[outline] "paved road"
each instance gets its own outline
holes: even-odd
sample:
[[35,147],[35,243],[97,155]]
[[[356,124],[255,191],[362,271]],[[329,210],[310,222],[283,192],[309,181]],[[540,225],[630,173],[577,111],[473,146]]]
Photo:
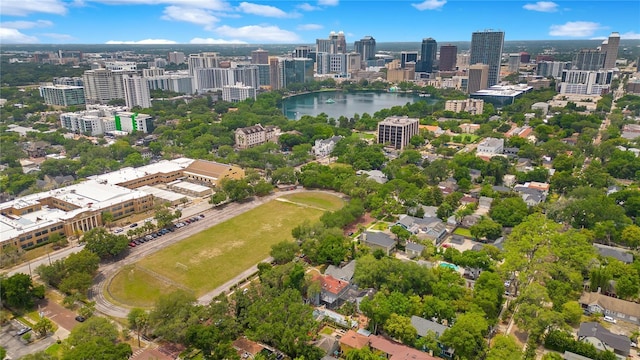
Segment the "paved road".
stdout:
[[[116,305],[107,300],[103,293],[109,281],[123,267],[136,262],[170,245],[200,232],[286,194],[307,192],[311,190],[298,189],[284,193],[275,193],[263,198],[257,198],[249,202],[228,204],[222,208],[212,210],[206,202],[202,206],[205,218],[152,241],[130,250],[130,254],[122,260],[102,265],[92,287],[89,291],[89,298],[96,302],[96,310],[106,315],[125,319],[130,309]],[[216,296],[227,291],[234,285],[257,271],[257,264],[256,264],[219,287],[204,295],[198,301],[203,304],[207,304]],[[195,215],[194,207],[183,210],[186,218]],[[270,261],[269,257],[264,261]]]
[[10,269],[7,273],[9,276],[13,275],[17,273],[21,273],[33,275],[37,267],[43,264],[48,265],[58,260],[64,259],[72,253],[76,253],[82,250],[84,246],[71,246],[53,252],[49,254],[36,259],[30,261],[25,264],[18,265],[18,266]]

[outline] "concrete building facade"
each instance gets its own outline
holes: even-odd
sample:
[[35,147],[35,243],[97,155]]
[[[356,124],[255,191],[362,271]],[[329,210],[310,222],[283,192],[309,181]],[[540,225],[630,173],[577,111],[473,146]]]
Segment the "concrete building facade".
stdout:
[[377,133],[378,135],[378,143],[388,145],[396,149],[402,150],[408,145],[411,138],[419,133],[419,120],[420,119],[396,116],[391,116],[378,123]]

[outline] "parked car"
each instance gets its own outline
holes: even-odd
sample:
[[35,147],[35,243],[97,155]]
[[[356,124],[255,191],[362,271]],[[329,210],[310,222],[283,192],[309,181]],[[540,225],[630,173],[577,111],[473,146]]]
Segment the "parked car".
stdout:
[[136,223],[134,223],[130,225],[130,228],[134,228],[138,226],[138,224]]
[[16,336],[21,336],[27,333],[32,330],[30,327],[27,327],[23,328],[16,333]]
[[135,247],[138,245],[134,244],[136,243],[132,241],[132,243],[131,241],[128,245],[131,247]]
[[154,238],[150,235],[146,235],[145,238],[147,240],[151,240]]
[[614,317],[608,316],[604,316],[604,321],[612,323],[617,323],[616,319],[612,318]]
[[87,319],[86,318],[80,315],[79,315],[75,317],[75,320],[79,322],[83,322]]
[[205,215],[204,214],[200,214],[199,216],[201,219],[205,218]]

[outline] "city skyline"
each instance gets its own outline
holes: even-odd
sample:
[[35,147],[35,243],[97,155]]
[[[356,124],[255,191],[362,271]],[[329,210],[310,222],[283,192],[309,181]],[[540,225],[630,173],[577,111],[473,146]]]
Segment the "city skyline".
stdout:
[[640,39],[640,1],[497,1],[415,0],[362,2],[353,0],[281,1],[246,2],[215,0],[36,0],[32,1],[6,0],[0,3],[0,43],[49,44],[220,44],[241,43],[245,44],[314,43],[317,38],[326,39],[331,31],[343,31],[350,49],[354,42],[368,35],[373,36],[377,42],[419,41],[430,36],[440,44],[450,41],[470,41],[472,32],[492,29],[505,32],[505,40],[543,40],[604,39],[613,31],[619,32],[622,39]]

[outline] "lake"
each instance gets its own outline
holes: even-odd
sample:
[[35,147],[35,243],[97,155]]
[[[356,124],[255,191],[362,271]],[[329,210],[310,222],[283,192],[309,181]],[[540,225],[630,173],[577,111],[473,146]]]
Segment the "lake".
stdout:
[[294,120],[300,119],[304,115],[316,116],[323,112],[330,117],[337,119],[342,115],[350,119],[355,114],[369,113],[371,115],[380,110],[390,108],[396,106],[403,106],[408,103],[412,103],[418,101],[427,101],[434,104],[437,101],[426,97],[421,97],[417,94],[395,93],[380,91],[360,91],[351,93],[335,91],[330,92],[320,92],[298,95],[283,99],[282,108],[283,114],[288,118]]

